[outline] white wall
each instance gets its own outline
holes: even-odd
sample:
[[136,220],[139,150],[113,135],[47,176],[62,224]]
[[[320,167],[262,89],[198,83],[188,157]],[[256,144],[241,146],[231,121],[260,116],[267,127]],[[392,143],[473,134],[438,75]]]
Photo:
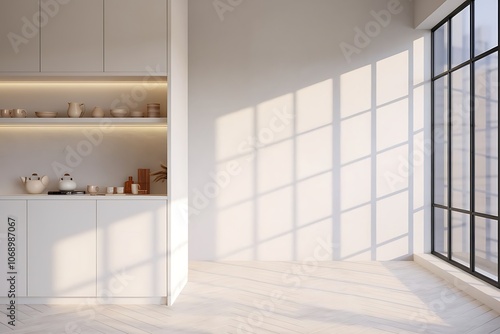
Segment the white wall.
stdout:
[[[62,169],[69,171],[76,181],[79,189],[85,189],[87,184],[96,184],[100,186],[121,186],[132,175],[137,182],[137,168],[148,168],[155,171],[160,169],[160,163],[166,163],[167,131],[163,128],[130,128],[92,126],[90,127],[30,127],[0,128],[0,194],[22,194],[26,192],[19,177],[36,173],[49,176],[50,182],[48,190],[57,190],[59,173]],[[21,78],[14,80],[0,82],[0,108],[26,108],[30,117],[34,117],[34,111],[46,110],[59,111],[58,117],[67,117],[67,102],[85,102],[89,116],[93,106],[102,106],[109,118],[109,109],[115,105],[127,106],[132,110],[145,110],[147,103],[154,102],[161,103],[163,116],[166,116],[166,104],[167,86],[165,82],[160,84],[152,82],[145,87],[143,81],[131,81],[113,82],[98,80],[71,80],[60,78],[26,80]],[[152,192],[158,194],[166,194],[166,183],[152,183]],[[139,91],[144,94],[138,96]]]
[[429,70],[429,32],[413,30],[412,1],[382,0],[283,0],[219,1],[189,0],[189,113],[190,259],[195,260],[304,260],[312,257],[318,260],[379,260],[410,259],[413,252],[429,251],[429,156],[424,144],[429,135],[429,94],[427,81]]

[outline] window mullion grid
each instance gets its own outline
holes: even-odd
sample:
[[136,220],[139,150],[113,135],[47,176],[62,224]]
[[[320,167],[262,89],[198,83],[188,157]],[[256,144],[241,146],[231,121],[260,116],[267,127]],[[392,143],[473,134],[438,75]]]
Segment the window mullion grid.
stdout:
[[[475,0],[470,0],[465,2],[445,19],[432,29],[431,39],[431,71],[432,75],[431,86],[431,99],[432,103],[431,114],[431,165],[431,199],[432,229],[431,233],[432,245],[432,251],[437,256],[474,275],[500,288],[500,264],[497,259],[497,279],[494,280],[475,271],[475,234],[476,216],[496,221],[497,227],[497,254],[500,255],[500,225],[498,209],[496,214],[476,213],[475,195],[476,191],[475,172],[476,167],[475,158],[475,125],[476,87],[475,82],[476,62],[498,51],[498,42],[497,46],[480,54],[475,55]],[[453,122],[452,115],[452,73],[470,64],[469,72],[470,78],[470,163],[470,207],[468,211],[452,207],[452,160],[453,154],[452,150],[453,144],[452,126]],[[434,203],[435,199],[434,189],[435,185],[435,125],[434,121],[435,113],[434,109],[435,103],[435,81],[447,75],[448,92],[446,97],[448,105],[446,112],[448,118],[446,126],[448,130],[447,160],[448,158],[447,175],[448,188],[447,193],[447,203],[441,205]],[[468,6],[470,6],[470,55],[469,59],[452,68],[452,34],[451,19]],[[470,269],[452,259],[452,212],[459,212],[469,216],[470,226]],[[448,243],[447,256],[435,252],[435,223],[434,216],[436,207],[447,211],[447,225],[448,229],[447,238]],[[436,74],[435,61],[435,33],[439,27],[445,24],[449,25],[446,37],[448,43],[446,48],[448,64],[446,70],[441,73]],[[500,156],[500,136],[497,136],[497,156]],[[497,120],[500,116],[500,107],[497,103]],[[497,196],[497,207],[500,208],[500,196]],[[500,190],[500,177],[497,177],[497,185]],[[497,56],[497,68],[500,67],[499,60]],[[500,166],[498,166],[497,175],[500,175]],[[500,9],[497,17],[500,17]]]
[[[470,73],[470,149],[470,208],[471,214],[469,219],[470,229],[470,270],[475,273],[475,159],[474,155],[475,149],[475,64],[472,62],[469,69]],[[475,3],[473,0],[470,5],[470,53],[469,57],[472,61],[474,57],[475,49],[475,39],[474,35],[475,31]]]
[[[500,225],[499,227],[500,220],[500,216],[499,212],[500,208],[500,195],[498,192],[500,189],[500,164],[497,164],[497,210],[496,214],[497,234],[497,275],[496,286],[500,288],[500,265],[499,261],[500,251]],[[500,68],[500,63],[498,55],[500,51],[498,47],[498,39],[497,41],[497,46],[490,51],[496,52],[493,50],[496,49],[497,55],[497,69]],[[497,157],[500,157],[500,137],[497,133]],[[497,127],[498,129],[500,110],[500,104],[497,102]],[[500,96],[500,88],[497,84],[497,96]],[[498,6],[497,19],[500,17],[500,6]]]
[[[435,79],[431,79],[431,140],[431,201],[431,253],[435,253],[435,210],[434,206],[435,200],[435,160],[435,133],[434,135],[435,127],[435,113],[434,109],[435,103]],[[435,72],[435,68],[434,64],[435,60],[435,56],[434,55],[435,49],[434,45],[435,41],[434,32],[431,35],[431,78],[434,78]]]
[[435,136],[435,112],[434,108],[435,104],[435,74],[435,33],[431,33],[431,99],[431,163],[431,226],[431,253],[435,253],[435,242],[436,238],[435,233],[435,210],[434,206],[435,202]]
[[[451,261],[452,259],[452,191],[452,120],[452,83],[451,79],[452,73],[449,73],[447,78],[448,84],[448,92],[447,100],[448,98],[447,109],[448,107],[447,114],[448,139],[447,152],[448,167],[447,174],[448,192],[447,196],[448,202],[448,212],[447,217],[448,235],[447,233],[448,241],[448,260]],[[447,66],[449,71],[451,64],[451,49],[452,35],[451,16],[447,22],[448,28],[448,32],[447,37],[448,41],[447,46],[448,50],[447,51],[448,62]]]

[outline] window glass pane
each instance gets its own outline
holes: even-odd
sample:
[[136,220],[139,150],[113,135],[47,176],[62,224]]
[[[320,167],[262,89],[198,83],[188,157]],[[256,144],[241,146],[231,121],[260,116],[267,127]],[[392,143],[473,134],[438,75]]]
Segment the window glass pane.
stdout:
[[445,23],[438,29],[433,33],[434,39],[434,75],[437,75],[447,70],[448,68],[448,23]]
[[452,29],[451,33],[452,37],[451,38],[452,42],[451,49],[451,67],[454,67],[462,63],[470,58],[470,7],[468,6],[451,19],[451,25]]
[[443,205],[448,206],[448,75],[439,79],[434,82],[434,202]]
[[480,60],[475,63],[475,211],[478,212],[498,216],[498,103],[498,52],[491,55]]
[[452,236],[452,259],[458,262],[467,267],[470,267],[470,220],[469,215],[464,214],[455,212],[452,212],[451,230]]
[[448,211],[443,209],[435,208],[434,211],[434,251],[442,254],[447,257],[448,255]]
[[452,104],[452,117],[451,121],[452,125],[451,133],[452,137],[451,146],[452,151],[451,168],[452,207],[466,210],[470,210],[470,75],[469,66],[466,66],[452,73],[452,86],[451,90]]
[[498,222],[494,220],[477,217],[475,219],[475,271],[496,280],[498,272]]
[[475,54],[478,55],[498,45],[498,0],[475,0]]

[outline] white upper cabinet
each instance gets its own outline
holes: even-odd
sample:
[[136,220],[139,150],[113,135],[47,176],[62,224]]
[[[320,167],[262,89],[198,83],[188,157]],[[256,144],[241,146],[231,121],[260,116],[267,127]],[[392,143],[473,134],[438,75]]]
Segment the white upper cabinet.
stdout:
[[115,72],[166,73],[167,55],[167,0],[105,0],[104,19],[105,24],[104,31],[104,72]]
[[47,24],[43,25],[41,29],[41,72],[103,72],[103,0],[78,0],[64,1],[64,5],[55,0],[40,0],[42,11],[50,14]]
[[39,0],[0,0],[0,72],[39,72],[39,49],[40,45],[39,22],[40,18],[39,5]]
[[88,74],[92,75],[102,73],[121,75],[155,75],[164,76],[167,72],[167,0],[4,0],[0,0],[0,73],[25,72],[30,73]]

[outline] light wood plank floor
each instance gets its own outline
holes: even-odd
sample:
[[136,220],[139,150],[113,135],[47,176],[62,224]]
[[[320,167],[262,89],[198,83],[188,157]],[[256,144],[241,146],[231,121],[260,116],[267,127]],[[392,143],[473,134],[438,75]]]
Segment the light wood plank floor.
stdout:
[[[101,305],[92,307],[80,305],[19,305],[17,312],[17,325],[15,329],[8,325],[6,316],[0,316],[0,333],[215,333],[444,333],[495,333],[500,334],[500,318],[498,314],[413,262],[322,262],[314,264],[283,262],[191,262],[189,282],[174,306],[144,305]],[[3,304],[0,311],[6,313],[6,308]]]

